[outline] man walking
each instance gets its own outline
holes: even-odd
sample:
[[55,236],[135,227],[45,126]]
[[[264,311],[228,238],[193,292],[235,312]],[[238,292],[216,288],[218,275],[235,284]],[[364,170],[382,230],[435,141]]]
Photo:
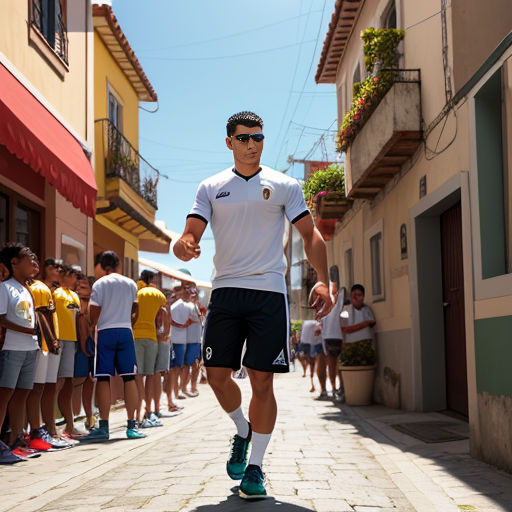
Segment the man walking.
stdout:
[[154,382],[156,362],[158,354],[157,330],[161,327],[157,322],[163,320],[159,313],[160,309],[166,306],[166,296],[152,284],[155,273],[145,269],[140,276],[142,284],[137,294],[137,301],[139,306],[138,317],[133,329],[138,372],[136,379],[139,395],[138,407],[139,423],[142,415],[142,402],[145,401],[146,410],[141,424],[143,428],[162,426],[161,422],[151,408],[152,399],[154,395]]
[[100,415],[99,428],[94,430],[86,437],[81,439],[81,442],[97,442],[109,440],[109,418],[111,401],[110,386],[110,377],[118,373],[124,381],[124,396],[128,419],[126,433],[127,438],[134,439],[147,437],[138,431],[135,416],[138,400],[138,394],[135,379],[137,368],[132,326],[136,321],[138,312],[137,287],[134,281],[118,273],[119,258],[114,251],[104,251],[95,257],[95,275],[97,279],[93,286],[90,301],[90,322],[92,328],[97,327],[97,341],[95,367],[95,375],[97,379],[96,394]]
[[[185,379],[183,391],[188,397],[197,397],[199,394],[197,387],[200,367],[201,353],[202,324],[203,320],[203,316],[201,312],[197,289],[194,287],[189,290],[190,296],[190,303],[193,307],[190,319],[192,323],[187,328],[187,337],[185,359]],[[185,389],[190,381],[190,390]]]
[[[286,260],[283,248],[285,217],[294,224],[302,236],[307,257],[316,271],[319,279],[311,292],[318,319],[328,313],[331,307],[325,243],[315,227],[305,203],[301,187],[296,180],[267,167],[260,166],[264,135],[262,118],[251,112],[241,112],[228,119],[226,145],[233,153],[235,165],[207,179],[200,184],[182,236],[174,246],[174,254],[184,262],[200,256],[199,242],[207,225],[210,221],[216,244],[214,262],[216,271],[203,340],[203,354],[209,382],[220,404],[236,425],[237,433],[233,439],[227,472],[232,479],[241,480],[240,496],[248,499],[266,497],[262,461],[276,421],[277,407],[273,390],[273,374],[289,372],[288,335],[288,310],[285,281]],[[252,390],[252,398],[249,410],[250,425],[242,410],[240,389],[231,378],[231,372],[240,368],[244,342],[247,348],[242,363],[248,369]],[[248,446],[252,440],[252,451],[247,465]]]

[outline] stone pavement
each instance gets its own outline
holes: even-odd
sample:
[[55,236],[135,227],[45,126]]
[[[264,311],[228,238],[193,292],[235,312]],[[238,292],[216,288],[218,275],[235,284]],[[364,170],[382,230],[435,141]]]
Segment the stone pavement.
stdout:
[[[177,417],[164,419],[165,426],[148,430],[148,439],[131,441],[124,438],[124,412],[116,411],[111,419],[113,438],[109,443],[77,447],[70,450],[45,454],[39,458],[10,467],[0,467],[1,511],[59,511],[90,512],[98,510],[112,512],[133,510],[219,512],[249,510],[253,512],[333,512],[440,511],[445,512],[465,510],[487,512],[512,511],[512,477],[468,456],[468,441],[427,444],[395,431],[389,424],[416,421],[427,418],[448,420],[446,416],[406,413],[377,406],[354,408],[313,400],[308,391],[307,381],[297,373],[277,377],[276,387],[280,412],[276,429],[265,462],[272,499],[248,503],[237,497],[237,485],[225,475],[225,463],[233,428],[229,419],[222,413],[208,387],[201,386],[201,397],[184,401],[185,413]],[[243,379],[244,400],[246,404],[249,393],[248,381]],[[461,429],[467,428],[463,423],[448,419]]]

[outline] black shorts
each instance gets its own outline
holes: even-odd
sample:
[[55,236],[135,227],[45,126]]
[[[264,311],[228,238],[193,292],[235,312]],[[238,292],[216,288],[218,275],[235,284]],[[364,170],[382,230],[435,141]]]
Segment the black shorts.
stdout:
[[325,348],[327,352],[327,355],[331,355],[337,357],[341,354],[342,348],[342,339],[325,339]]
[[[203,342],[203,358],[205,367],[223,367],[238,370],[242,364],[248,368],[265,372],[282,373],[289,372],[289,358],[288,307],[286,296],[282,293],[239,288],[219,288],[212,292],[204,329]],[[243,343],[246,343],[246,351],[242,362]]]

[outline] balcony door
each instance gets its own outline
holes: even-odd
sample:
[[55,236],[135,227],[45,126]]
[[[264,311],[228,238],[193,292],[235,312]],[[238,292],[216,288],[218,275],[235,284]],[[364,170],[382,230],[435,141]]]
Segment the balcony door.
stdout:
[[123,107],[122,102],[120,98],[109,85],[108,88],[108,118],[113,125],[122,133],[123,131]]

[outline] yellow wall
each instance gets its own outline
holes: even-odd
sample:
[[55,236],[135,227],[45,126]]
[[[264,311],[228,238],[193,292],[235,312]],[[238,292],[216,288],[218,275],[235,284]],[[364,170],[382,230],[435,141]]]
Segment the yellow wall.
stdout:
[[[137,150],[139,133],[138,118],[138,97],[131,84],[117,64],[97,33],[94,33],[94,119],[108,118],[108,100],[107,89],[109,84],[121,99],[123,106],[123,134]],[[97,123],[95,131],[96,163],[96,173],[98,188],[98,196],[102,198],[105,194],[104,161],[103,146],[100,123]]]
[[85,141],[93,134],[88,133],[87,124],[87,72],[86,68],[87,20],[87,0],[76,0],[68,2],[67,15],[68,37],[69,41],[68,50],[69,70],[63,74],[63,78],[29,41],[28,14],[28,1],[22,0],[3,0],[0,5],[1,12],[0,21],[0,50],[19,71],[34,85],[47,100]]

